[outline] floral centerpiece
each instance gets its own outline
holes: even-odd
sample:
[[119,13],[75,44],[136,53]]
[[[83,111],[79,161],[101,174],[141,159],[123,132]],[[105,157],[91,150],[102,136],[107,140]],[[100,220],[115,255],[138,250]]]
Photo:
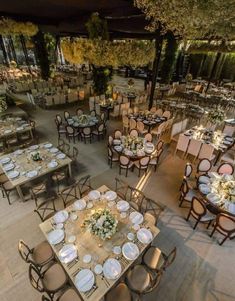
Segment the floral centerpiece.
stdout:
[[5,98],[0,98],[0,113],[1,113],[7,110],[7,104],[5,100]]
[[78,123],[80,124],[84,124],[82,125],[88,124],[89,120],[88,116],[83,114],[84,115],[79,116],[78,119]]
[[216,192],[217,193],[223,196],[224,198],[232,203],[235,203],[235,180],[230,178],[232,177],[229,175],[222,175],[218,180],[213,183],[213,187]]
[[32,160],[35,161],[40,161],[43,159],[40,157],[40,153],[38,152],[33,152],[31,155]]
[[143,138],[139,137],[135,137],[131,136],[128,135],[128,136],[123,137],[123,139],[122,143],[126,149],[133,150],[142,149],[143,147],[144,142]]
[[128,82],[128,87],[131,88],[134,86],[134,80],[133,79],[129,79]]
[[117,226],[118,222],[115,218],[110,212],[109,210],[105,209],[99,209],[94,213],[87,219],[84,222],[84,226],[87,227],[92,234],[97,236],[103,240],[109,239],[115,234],[117,230]]
[[224,112],[224,110],[222,110],[219,106],[218,108],[209,112],[208,116],[208,120],[213,124],[219,124],[223,122],[226,116]]

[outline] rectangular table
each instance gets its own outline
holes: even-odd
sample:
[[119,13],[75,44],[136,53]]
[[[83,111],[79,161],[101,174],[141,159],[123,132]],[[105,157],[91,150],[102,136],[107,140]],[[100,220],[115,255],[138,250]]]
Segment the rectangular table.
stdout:
[[[56,158],[56,154],[50,152],[50,149],[47,149],[43,146],[49,142],[45,142],[38,145],[38,149],[34,150],[33,151],[32,146],[28,148],[23,149],[23,153],[17,155],[17,151],[0,157],[0,164],[1,167],[5,173],[5,174],[11,183],[16,189],[19,195],[21,200],[24,201],[24,196],[22,191],[21,186],[35,179],[52,172],[61,168],[68,165],[69,171],[69,175],[71,178],[71,164],[72,160],[67,156],[63,159]],[[9,178],[8,173],[4,171],[4,164],[1,163],[1,159],[5,158],[8,157],[10,158],[12,163],[16,166],[14,169],[20,172],[19,176],[13,179]],[[31,157],[31,152],[39,151],[40,155],[42,159],[41,161],[33,161]],[[27,177],[27,172],[32,170],[37,170],[38,174],[32,178]],[[55,168],[48,167],[48,163],[54,159],[58,164]]]
[[0,120],[0,139],[7,139],[8,136],[13,136],[11,135],[18,134],[28,132],[30,133],[31,138],[33,138],[33,134],[31,125],[25,122],[24,125],[22,122],[20,118],[10,118],[8,119]]
[[[115,205],[109,208],[107,201],[103,199],[102,200],[94,202],[94,206],[90,209],[85,209],[81,211],[75,211],[79,218],[73,222],[68,219],[64,224],[65,234],[65,242],[67,242],[67,238],[66,234],[71,235],[71,233],[77,237],[75,243],[78,250],[78,260],[73,263],[75,264],[67,264],[61,263],[68,275],[71,283],[75,286],[75,277],[80,270],[84,268],[90,268],[93,272],[95,264],[102,264],[109,258],[115,258],[112,248],[117,245],[121,246],[128,241],[127,236],[129,232],[135,232],[132,228],[131,222],[129,219],[129,214],[126,218],[122,219]],[[88,230],[84,228],[83,223],[86,218],[97,209],[100,209],[105,208],[109,209],[118,221],[118,230],[112,237],[110,240],[103,241],[91,234]],[[103,275],[95,275],[95,279],[96,287],[91,289],[91,291],[84,293],[79,292],[83,300],[92,301],[98,301],[117,283],[120,277],[130,268],[134,261],[129,261],[121,256],[120,261],[122,268],[122,272],[118,279],[114,280],[109,280],[101,276]],[[53,217],[40,224],[40,228],[47,239],[47,235],[53,228]],[[149,228],[153,235],[153,239],[159,234],[159,229],[152,224],[144,220],[142,226]],[[52,245],[53,250],[59,261],[58,254],[63,245],[63,242],[56,245]],[[140,251],[140,256],[146,249],[148,245],[147,244],[143,244],[138,241],[136,243]],[[84,263],[82,259],[85,254],[90,254],[93,259],[89,264]],[[98,190],[103,193],[109,190],[104,184]],[[66,208],[69,213],[74,212],[73,205]],[[84,198],[88,203],[89,199],[88,196],[85,196]],[[135,211],[132,207],[129,212]],[[119,196],[116,201],[120,200]]]

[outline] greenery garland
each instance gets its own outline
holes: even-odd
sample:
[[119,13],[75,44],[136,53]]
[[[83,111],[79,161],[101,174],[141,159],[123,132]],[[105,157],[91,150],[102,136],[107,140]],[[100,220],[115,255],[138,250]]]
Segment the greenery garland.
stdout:
[[61,39],[61,45],[64,56],[67,61],[74,64],[81,64],[87,61],[88,62],[97,66],[111,66],[116,67],[121,65],[144,66],[148,64],[154,60],[155,53],[155,49],[153,41],[133,40],[121,40],[111,41],[96,39],[86,39],[80,38],[71,40],[67,38]]
[[0,20],[0,34],[3,35],[20,35],[33,36],[37,34],[38,30],[38,26],[30,22],[18,22],[12,19],[3,17]]
[[201,53],[216,52],[231,53],[235,53],[235,41],[231,42],[229,42],[213,41],[207,42],[209,41],[188,41],[187,50],[188,53]]

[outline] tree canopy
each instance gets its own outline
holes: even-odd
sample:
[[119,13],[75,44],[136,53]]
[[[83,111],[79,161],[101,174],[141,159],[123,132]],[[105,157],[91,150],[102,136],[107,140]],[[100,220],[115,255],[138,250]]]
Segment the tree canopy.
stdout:
[[149,31],[155,31],[161,25],[162,31],[171,31],[175,34],[185,39],[198,39],[202,38],[227,40],[231,40],[235,39],[235,0],[134,0],[135,4],[138,8],[142,9],[150,23],[148,27]]

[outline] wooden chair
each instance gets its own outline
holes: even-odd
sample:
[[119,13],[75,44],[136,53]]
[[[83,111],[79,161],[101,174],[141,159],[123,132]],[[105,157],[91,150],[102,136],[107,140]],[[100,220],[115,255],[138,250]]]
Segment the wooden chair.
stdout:
[[27,263],[33,263],[40,271],[43,266],[44,266],[53,260],[54,260],[54,253],[50,245],[47,241],[44,241],[37,245],[33,248],[30,248],[23,240],[19,240],[18,247],[18,251],[22,259]]
[[143,264],[147,266],[150,269],[154,271],[161,272],[165,271],[174,261],[176,257],[177,250],[175,246],[168,255],[163,252],[158,248],[154,246],[150,246],[144,254],[142,260]]
[[164,142],[160,140],[157,145],[156,148],[155,152],[154,153],[151,157],[149,164],[150,166],[154,166],[155,172],[159,163],[159,161],[164,149],[163,150]]
[[120,198],[125,199],[126,199],[126,197],[129,185],[124,181],[116,177],[115,180],[115,191]]
[[211,224],[211,223],[215,218],[215,216],[209,213],[204,202],[201,200],[195,197],[194,196],[191,203],[191,207],[189,211],[188,215],[186,219],[188,221],[191,215],[195,220],[196,218],[196,222],[193,228],[195,230],[199,222],[208,224],[207,228],[209,228]]
[[196,175],[197,179],[200,175],[204,174],[208,174],[208,173],[210,170],[212,166],[212,162],[208,159],[206,158],[204,158],[200,160],[197,166],[197,170]]
[[61,295],[55,300],[58,301],[82,301],[82,300],[78,294],[77,294],[76,290],[70,287],[69,287],[64,291],[63,291]]
[[118,162],[119,160],[119,156],[115,151],[114,153],[112,149],[109,145],[108,148],[108,163],[112,169],[112,163],[114,162]]
[[89,127],[85,127],[83,128],[82,129],[81,136],[84,141],[85,145],[87,140],[88,138],[91,144],[92,141],[92,135],[91,128]]
[[131,129],[129,133],[130,136],[132,137],[136,137],[136,139],[139,135],[139,133],[137,129]]
[[41,293],[45,292],[49,297],[50,300],[53,300],[55,294],[65,287],[68,282],[67,274],[65,273],[63,268],[62,267],[59,263],[55,263],[49,266],[46,270],[42,272],[38,270],[36,266],[31,263],[29,266],[29,279],[32,286],[34,288]]
[[115,130],[114,133],[114,139],[121,139],[122,133],[120,130]]
[[139,265],[136,265],[127,272],[126,281],[127,284],[130,290],[134,292],[138,295],[139,299],[144,295],[149,293],[156,289],[160,283],[161,278],[162,274],[161,272],[153,274],[146,266],[138,264]]
[[[11,195],[12,192],[15,191],[15,187],[12,184],[7,178],[6,181],[0,182],[0,188],[2,192],[3,197],[6,197],[9,205],[11,205],[12,204],[10,195]],[[2,175],[1,177],[3,178]],[[5,176],[4,174],[3,176]]]
[[[147,197],[144,194],[144,198],[141,201],[141,206],[140,210],[142,214],[146,215],[146,219],[150,219],[152,222],[154,217],[155,222],[155,226],[157,223],[160,215],[164,210],[164,206],[158,203],[157,201]],[[150,215],[152,216],[149,216]]]
[[54,197],[52,197],[43,202],[39,205],[38,205],[34,211],[36,213],[37,213],[41,221],[43,222],[54,215],[56,213],[55,200],[56,198]]
[[78,109],[76,110],[76,114],[79,118],[79,116],[83,115],[83,110],[82,109]]
[[101,137],[102,138],[104,139],[104,123],[102,123],[96,128],[98,129],[93,130],[92,133],[93,136],[97,136],[99,141]]
[[148,132],[146,128],[145,130],[145,126],[143,122],[139,121],[137,123],[137,128],[138,132],[142,135],[144,135]]
[[122,155],[119,158],[119,173],[121,176],[121,171],[123,168],[126,172],[126,178],[128,174],[128,170],[132,168],[133,168],[133,162],[131,162],[130,158],[126,156]]
[[222,245],[229,237],[230,240],[234,238],[235,236],[235,218],[229,215],[222,213],[221,213],[217,215],[216,218],[215,222],[214,227],[210,235],[211,238],[216,230],[217,231],[224,236],[223,240],[218,244]]
[[59,194],[59,195],[62,200],[64,207],[65,208],[73,203],[80,197],[80,194],[77,183],[73,183],[73,184],[63,189]]
[[126,192],[125,200],[128,201],[133,208],[138,211],[141,211],[143,200],[144,202],[145,197],[144,193],[141,191],[135,188],[128,185],[128,188]]
[[127,285],[123,282],[122,282],[110,290],[108,292],[105,296],[104,299],[104,301],[133,301],[133,299],[130,291]]
[[80,133],[79,132],[75,130],[75,128],[69,125],[67,126],[66,127],[66,135],[70,143],[70,139],[74,140],[73,141],[74,144],[75,142],[75,137],[76,139],[76,136],[79,141],[79,137]]
[[49,188],[48,187],[47,179],[46,179],[39,183],[35,183],[30,189],[30,194],[32,199],[34,200],[36,207],[39,205],[38,202],[38,198],[42,196],[45,197],[47,197],[49,193],[48,192]]
[[94,189],[93,188],[91,184],[91,179],[90,175],[85,175],[87,176],[82,177],[76,182],[78,189],[80,197],[81,198],[85,195],[90,191]]
[[146,142],[152,142],[153,141],[153,137],[151,133],[146,133],[148,134],[145,134],[144,138]]
[[194,189],[190,189],[189,187],[186,179],[183,179],[183,180],[180,190],[179,207],[181,207],[183,202],[185,201],[189,203],[191,203],[193,198],[193,197],[197,197],[197,193]]
[[67,183],[67,185],[69,185],[69,181],[67,168],[65,168],[58,170],[54,171],[51,177],[52,181],[55,183],[57,190],[58,193],[60,190],[60,185],[63,181]]
[[150,158],[151,157],[147,156],[145,157],[144,157],[139,160],[134,162],[134,168],[135,166],[138,170],[138,177],[140,177],[141,170],[142,172],[143,170],[146,174],[147,172],[150,160]]

